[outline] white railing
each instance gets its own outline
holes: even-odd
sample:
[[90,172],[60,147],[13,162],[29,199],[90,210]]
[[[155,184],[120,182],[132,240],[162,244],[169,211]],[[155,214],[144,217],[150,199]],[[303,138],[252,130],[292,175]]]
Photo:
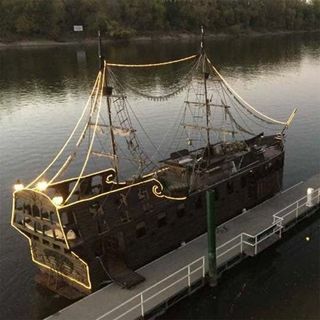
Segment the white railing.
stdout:
[[243,252],[242,239],[242,234],[240,234],[235,237],[221,245],[216,248],[216,255],[217,259],[219,259],[223,257],[230,252],[238,248],[241,254]]
[[[273,215],[273,220],[272,224],[254,236],[247,233],[242,233],[238,235],[222,245],[217,248],[217,259],[221,258],[231,251],[237,249],[239,254],[244,252],[244,245],[246,245],[254,248],[254,254],[256,255],[258,252],[258,245],[269,238],[277,233],[280,239],[282,235],[282,230],[286,224],[294,219],[298,219],[298,218],[303,212],[308,202],[307,195],[298,200],[274,214]],[[320,187],[319,189],[314,190],[310,198],[313,206],[320,203]]]
[[[154,307],[156,307],[159,303],[158,297],[163,294],[167,297],[159,301],[163,302],[182,290],[191,287],[194,282],[205,277],[205,257],[203,256],[196,260],[146,289],[118,306],[99,317],[95,320],[110,319],[117,320],[122,318],[130,313],[134,313],[130,318],[144,317],[147,305]],[[129,308],[122,312],[121,311],[125,306]],[[169,289],[173,289],[171,293]],[[169,284],[165,283],[169,282]]]
[[[301,208],[305,208],[306,207],[308,202],[307,200],[308,196],[304,196],[295,202],[284,208],[275,214],[273,215],[274,223],[276,219],[280,219],[288,221],[289,220],[292,220],[292,218],[290,219],[288,217],[293,215],[296,220],[302,212]],[[320,203],[320,188],[319,188],[315,190],[314,190],[311,196],[311,202],[315,205]]]
[[[117,320],[122,318],[131,313],[131,318],[144,317],[145,313],[176,294],[181,290],[191,287],[194,282],[205,277],[206,269],[204,256],[203,256],[165,278],[99,317],[95,320],[110,319]],[[298,200],[274,214],[272,224],[254,236],[246,233],[242,233],[216,248],[216,256],[218,261],[232,251],[236,250],[236,254],[242,254],[246,245],[254,248],[254,254],[258,254],[258,245],[276,233],[281,238],[283,227],[290,221],[294,219],[298,219],[299,215],[303,212],[301,208],[306,208],[307,202],[307,195]],[[311,200],[314,206],[320,203],[320,187],[311,194]],[[167,297],[161,300],[162,293]],[[292,214],[293,218],[288,219]],[[121,311],[125,306],[126,310]]]

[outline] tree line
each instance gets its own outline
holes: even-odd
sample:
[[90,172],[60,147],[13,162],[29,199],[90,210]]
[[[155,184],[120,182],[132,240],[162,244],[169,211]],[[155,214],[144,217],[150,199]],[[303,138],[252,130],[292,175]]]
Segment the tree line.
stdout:
[[99,28],[106,36],[112,38],[129,38],[138,34],[176,32],[199,32],[199,25],[204,24],[209,32],[224,32],[237,33],[255,31],[262,32],[284,30],[309,30],[320,29],[320,0],[0,0],[0,40],[34,38],[61,39],[72,35],[73,25],[84,25],[84,36],[95,36]]

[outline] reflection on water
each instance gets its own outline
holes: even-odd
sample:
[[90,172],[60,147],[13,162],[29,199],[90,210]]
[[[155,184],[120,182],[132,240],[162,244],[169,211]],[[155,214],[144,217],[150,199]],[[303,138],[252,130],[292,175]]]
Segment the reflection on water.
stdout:
[[[286,235],[284,241],[269,249],[253,259],[248,259],[230,271],[223,275],[217,288],[206,287],[186,300],[181,302],[168,311],[169,312],[159,319],[217,319],[222,320],[267,319],[265,320],[320,319],[319,299],[320,289],[319,275],[320,271],[320,259],[314,257],[320,249],[320,220],[319,216],[311,222],[307,221],[295,230]],[[306,241],[306,237],[310,237],[311,241]]]
[[[85,103],[97,72],[97,50],[95,46],[64,46],[62,47],[14,49],[0,50],[0,189],[1,193],[0,206],[1,243],[0,248],[0,282],[2,314],[4,318],[37,319],[45,316],[67,304],[64,300],[53,295],[35,285],[33,278],[36,271],[30,260],[30,255],[26,241],[9,227],[9,219],[11,207],[11,187],[17,178],[27,181],[34,177],[52,158],[55,153],[64,142],[77,120]],[[275,118],[286,119],[295,105],[299,108],[298,114],[288,134],[286,147],[285,186],[291,185],[310,176],[319,170],[320,130],[320,95],[319,91],[320,57],[319,34],[302,34],[285,36],[207,41],[208,54],[213,62],[234,88],[245,98],[263,112]],[[198,41],[118,43],[105,45],[107,59],[117,62],[140,63],[169,60],[192,54],[200,49]],[[154,104],[134,96],[131,103],[155,143],[161,142],[164,133],[172,124],[177,112],[178,98],[174,98],[161,105]],[[175,84],[178,70],[173,67],[169,72],[162,70],[145,74],[135,83],[142,91],[165,92],[171,89]],[[228,286],[216,293],[228,300],[233,287]],[[316,262],[316,255],[306,251],[304,260],[311,264]],[[294,263],[289,255],[285,260],[278,261],[279,265]],[[254,291],[252,285],[249,293],[244,292],[246,304]],[[124,73],[123,77],[128,82],[134,81],[132,74]],[[291,294],[298,294],[300,289],[299,285],[290,289]],[[257,277],[267,277],[255,267],[254,272]],[[248,275],[239,268],[239,281]],[[289,297],[282,308],[292,308]],[[199,308],[199,317],[205,318],[209,316]],[[275,273],[273,282],[282,284]],[[271,295],[267,295],[271,305],[274,301]],[[144,140],[147,151],[152,149]],[[320,288],[311,287],[314,292]],[[236,305],[233,309],[241,312]],[[303,263],[297,254],[296,259]],[[296,242],[294,238],[287,243]],[[297,318],[304,315],[296,313]]]

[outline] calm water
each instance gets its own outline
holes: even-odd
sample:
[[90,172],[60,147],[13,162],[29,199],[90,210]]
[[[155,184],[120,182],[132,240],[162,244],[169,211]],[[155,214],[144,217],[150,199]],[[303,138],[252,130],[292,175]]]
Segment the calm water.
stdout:
[[[26,182],[33,178],[52,158],[74,126],[85,103],[97,71],[96,47],[92,46],[68,46],[52,48],[6,49],[0,51],[0,213],[0,276],[1,314],[3,319],[40,319],[69,304],[68,302],[36,286],[33,280],[36,270],[31,261],[27,242],[10,227],[11,201],[12,186],[18,177]],[[295,105],[300,109],[287,137],[284,183],[286,187],[305,179],[319,171],[320,155],[320,34],[304,35],[269,37],[250,39],[210,41],[208,45],[208,54],[226,78],[241,95],[262,111],[275,118],[286,119]],[[315,219],[302,227],[289,237],[287,241],[254,260],[246,262],[226,275],[215,290],[205,289],[170,311],[165,318],[266,319],[320,319],[319,304],[320,300],[319,219]],[[122,62],[140,62],[161,61],[192,54],[198,50],[198,43],[193,41],[179,42],[155,42],[109,45],[107,55],[110,60]],[[137,104],[136,113],[153,140],[159,144],[162,135],[172,124],[172,117],[177,113],[175,107],[176,98],[161,108],[134,96],[132,104]],[[142,90],[152,90],[164,92],[171,87],[175,80],[174,73],[167,76],[161,73],[146,74],[146,80],[136,83]],[[303,240],[307,234],[311,237],[310,243]],[[142,139],[147,150],[151,150],[147,142]],[[129,75],[122,75],[131,80]]]

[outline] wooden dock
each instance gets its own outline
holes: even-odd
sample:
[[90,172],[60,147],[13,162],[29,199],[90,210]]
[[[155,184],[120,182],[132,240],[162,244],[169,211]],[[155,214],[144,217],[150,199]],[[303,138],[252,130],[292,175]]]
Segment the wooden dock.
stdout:
[[[52,315],[48,319],[53,320],[86,319],[84,320],[121,319],[152,318],[166,310],[170,306],[201,287],[204,283],[205,276],[207,269],[207,235],[203,234],[199,237],[162,257],[139,269],[138,273],[145,277],[146,281],[129,290],[122,289],[115,284],[111,284]],[[254,256],[280,239],[283,233],[303,219],[318,211],[320,204],[320,173],[305,182],[301,182],[252,209],[247,211],[219,226],[217,230],[217,264],[219,274],[235,265],[248,256]],[[307,197],[307,188],[313,188],[314,192]]]

